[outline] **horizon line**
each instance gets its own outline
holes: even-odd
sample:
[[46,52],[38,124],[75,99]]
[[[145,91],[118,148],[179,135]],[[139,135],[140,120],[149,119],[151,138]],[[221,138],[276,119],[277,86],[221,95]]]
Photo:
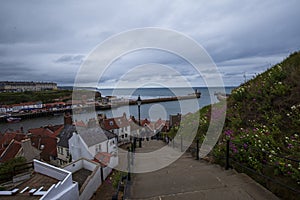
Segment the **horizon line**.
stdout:
[[[102,89],[158,89],[167,88],[165,87],[154,87],[156,86],[148,87],[135,88],[133,87],[118,87],[120,88],[112,87],[102,87],[104,88],[99,87],[87,86],[84,86],[80,87],[76,87],[79,88],[84,88],[99,89],[97,90]],[[240,86],[238,85],[229,85],[227,86],[209,86],[211,87],[203,86],[192,86],[191,88],[215,88],[230,87],[234,88]],[[178,86],[174,86],[172,87],[168,87],[171,88],[188,88],[190,87],[182,87]],[[74,86],[67,85],[65,86],[57,86],[60,87],[71,87],[73,88]]]

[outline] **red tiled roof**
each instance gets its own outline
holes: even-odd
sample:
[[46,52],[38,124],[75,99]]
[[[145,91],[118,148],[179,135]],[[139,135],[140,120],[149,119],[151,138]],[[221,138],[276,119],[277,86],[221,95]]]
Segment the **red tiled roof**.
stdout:
[[6,162],[12,159],[17,155],[20,150],[22,146],[20,142],[13,140],[12,140],[10,144],[8,146],[2,153],[0,157],[0,162]]
[[50,156],[57,157],[57,139],[52,137],[43,136],[39,137],[38,135],[31,135],[31,140],[32,146],[33,146],[38,149],[42,151],[41,154],[41,158],[47,161],[51,160],[50,159]]
[[5,150],[4,146],[3,148],[0,148],[0,156]]
[[[31,133],[30,137],[32,145],[38,149],[42,151],[41,156],[41,158],[47,161],[51,160],[50,159],[50,156],[57,157],[57,140],[56,136],[60,133],[60,130],[64,127],[62,126],[58,127],[60,128],[56,127],[55,129],[49,129],[49,127],[45,127],[33,129],[31,129],[27,132]],[[54,130],[55,130],[55,132],[51,131]]]
[[8,106],[8,107],[23,106],[35,105],[39,105],[42,103],[40,102],[24,102],[26,103],[14,104]]
[[168,124],[167,121],[159,119],[155,122],[152,122],[147,119],[145,119],[141,121],[141,125],[143,126],[147,126],[150,130],[154,131],[155,130],[162,130],[163,128],[167,128],[169,126],[169,122]]
[[127,121],[137,123],[137,121],[134,116],[130,116],[130,119]]
[[48,129],[52,131],[55,136],[58,136],[60,132],[61,132],[64,127],[64,126],[62,123],[61,125],[47,126]]
[[49,126],[37,128],[31,129],[28,130],[28,133],[30,133],[34,135],[46,135],[50,137],[54,137],[55,138],[59,132],[57,133],[56,131],[61,128],[63,128],[63,125],[60,126],[62,127],[57,127]]
[[110,158],[113,156],[109,153],[105,152],[100,152],[96,154],[94,158],[94,162],[95,161],[102,164],[106,166],[110,163]]
[[141,125],[144,126],[147,124],[149,125],[151,122],[146,118],[147,119],[141,120]]
[[166,121],[164,120],[158,119],[155,123],[155,129],[161,129],[166,125]]
[[44,105],[47,107],[51,107],[63,105],[67,105],[66,104],[65,102],[55,102],[53,103],[48,103]]
[[103,119],[103,121],[101,123],[102,128],[104,128],[106,130],[110,130],[117,129],[129,126],[129,122],[126,117],[126,115],[122,115],[124,116],[113,118]]
[[11,141],[11,140],[15,138],[16,134],[17,133],[4,133],[6,134],[1,134],[0,137],[0,145],[3,146],[8,145]]
[[8,145],[9,143],[10,145],[11,140],[15,139],[15,140],[20,142],[22,140],[26,138],[27,138],[27,136],[21,133],[11,132],[6,132],[8,133],[0,134],[0,147],[3,147]]
[[83,127],[86,127],[87,125],[81,120],[73,123],[75,126]]

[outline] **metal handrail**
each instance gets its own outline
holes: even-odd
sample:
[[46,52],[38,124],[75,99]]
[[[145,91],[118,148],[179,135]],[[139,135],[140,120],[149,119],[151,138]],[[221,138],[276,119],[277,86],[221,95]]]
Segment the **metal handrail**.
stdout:
[[234,160],[231,160],[234,162],[241,167],[242,167],[250,171],[255,174],[260,176],[271,181],[284,187],[295,192],[300,194],[300,191],[283,183],[277,180],[263,174],[258,172],[255,170],[246,166],[241,164],[238,162]]
[[[226,143],[226,147],[225,160],[226,158],[225,168],[226,170],[233,167],[230,165],[230,161],[232,161],[239,166],[248,170],[255,174],[267,179],[281,186],[294,192],[298,194],[300,194],[300,190],[296,189],[285,184],[277,180],[263,174],[258,172],[255,170],[242,164],[239,162],[234,160],[230,155],[230,142],[239,146],[243,146],[242,144],[233,141],[227,140]],[[275,154],[268,151],[264,151],[264,153],[269,153],[269,155],[276,156],[291,161],[300,163],[300,161],[295,159],[290,158]],[[251,147],[247,147],[252,150],[253,149],[256,151],[260,151],[258,150],[260,149],[249,146]],[[272,166],[274,165],[269,165]]]

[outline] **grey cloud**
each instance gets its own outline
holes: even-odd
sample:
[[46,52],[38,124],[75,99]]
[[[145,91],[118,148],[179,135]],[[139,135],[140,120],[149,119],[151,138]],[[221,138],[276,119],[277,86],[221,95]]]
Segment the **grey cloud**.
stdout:
[[[298,20],[300,16],[298,9],[300,5],[299,0],[292,0],[285,2],[278,0],[255,1],[244,2],[232,0],[212,2],[206,1],[195,2],[169,1],[153,1],[148,4],[144,2],[120,1],[117,7],[115,2],[107,1],[91,1],[87,2],[77,1],[68,1],[56,2],[27,0],[29,1],[2,1],[0,9],[0,22],[1,26],[0,33],[0,80],[39,80],[43,79],[52,80],[62,84],[72,84],[84,55],[86,55],[97,45],[112,35],[130,29],[151,26],[174,29],[190,36],[206,49],[216,63],[223,75],[226,83],[231,84],[238,84],[243,81],[242,75],[237,74],[245,72],[249,74],[259,73],[294,51],[300,49],[300,28]],[[132,54],[123,56],[110,66],[102,80],[106,83],[113,85],[122,75],[135,66],[151,62],[155,62],[173,67],[183,75],[190,77],[196,73],[183,58],[165,52],[154,51],[143,53],[133,52]],[[190,47],[184,47],[188,52]]]
[[85,56],[83,55],[64,55],[62,56],[55,61],[55,62],[60,63],[68,63],[77,64],[81,64]]

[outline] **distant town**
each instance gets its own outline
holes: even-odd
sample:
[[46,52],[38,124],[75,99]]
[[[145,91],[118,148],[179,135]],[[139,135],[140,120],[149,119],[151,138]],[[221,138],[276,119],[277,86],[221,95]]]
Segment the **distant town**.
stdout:
[[53,90],[57,90],[57,83],[51,82],[25,82],[5,81],[1,81],[0,84],[0,92],[17,92],[34,91]]

